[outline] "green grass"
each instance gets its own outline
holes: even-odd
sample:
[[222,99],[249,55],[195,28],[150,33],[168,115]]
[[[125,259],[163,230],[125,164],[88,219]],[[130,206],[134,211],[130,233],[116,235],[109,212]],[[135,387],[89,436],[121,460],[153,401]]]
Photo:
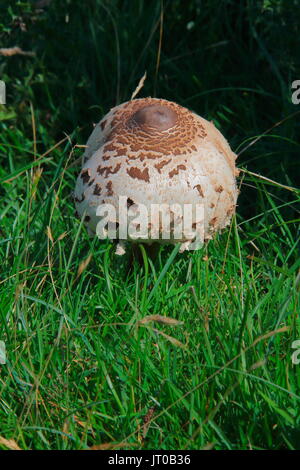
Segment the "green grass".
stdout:
[[[6,342],[7,363],[0,366],[0,449],[17,445],[23,449],[83,449],[93,446],[110,446],[141,449],[299,449],[300,427],[300,365],[292,364],[292,342],[300,337],[299,306],[300,275],[299,242],[299,146],[299,116],[290,101],[289,79],[297,77],[298,58],[292,47],[296,38],[285,27],[287,20],[293,32],[296,2],[263,2],[264,9],[250,1],[237,8],[231,1],[209,2],[203,10],[196,1],[183,10],[178,1],[165,3],[160,63],[157,71],[161,2],[97,2],[88,2],[85,13],[79,1],[55,10],[55,1],[35,19],[28,3],[17,3],[5,12],[0,37],[5,47],[16,44],[37,52],[37,56],[2,59],[0,70],[8,84],[8,105],[2,108],[0,127],[0,339]],[[71,195],[79,169],[75,162],[83,150],[75,145],[84,143],[95,121],[117,101],[128,100],[147,65],[148,77],[140,96],[154,94],[176,101],[215,121],[240,157],[237,164],[241,167],[239,206],[231,227],[197,252],[177,254],[178,247],[163,247],[154,263],[143,251],[143,266],[135,264],[132,273],[127,272],[127,258],[115,257],[113,243],[90,239],[76,217]],[[22,34],[14,22],[22,15],[29,32]],[[279,183],[273,183],[251,173],[258,173]],[[283,119],[268,135],[262,133]],[[259,141],[245,149],[259,135]]]

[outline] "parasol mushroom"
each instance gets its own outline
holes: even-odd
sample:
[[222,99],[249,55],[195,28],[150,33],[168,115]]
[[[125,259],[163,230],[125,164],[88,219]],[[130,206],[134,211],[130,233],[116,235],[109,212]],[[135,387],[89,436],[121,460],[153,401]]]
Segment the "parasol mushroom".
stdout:
[[[77,181],[74,195],[77,212],[80,217],[84,217],[84,222],[91,234],[108,234],[108,223],[115,224],[117,237],[126,240],[151,244],[155,241],[161,243],[181,243],[181,251],[188,249],[195,249],[193,242],[196,238],[206,241],[212,238],[214,234],[228,225],[235,211],[238,192],[235,179],[238,174],[235,164],[236,155],[232,152],[226,140],[213,124],[189,110],[165,99],[145,98],[130,101],[115,107],[97,124],[88,140],[83,158],[83,166]],[[176,231],[184,218],[179,208],[191,207],[192,230]],[[162,224],[161,216],[150,212],[154,206],[164,207],[165,215],[170,222],[167,228]],[[108,206],[115,208],[105,220],[102,208]],[[127,212],[125,216],[120,214],[120,200],[126,203]],[[118,246],[117,253],[124,254],[124,244]],[[107,222],[105,231],[101,222]],[[197,212],[196,207],[202,207],[202,211]],[[119,236],[123,229],[123,236]]]

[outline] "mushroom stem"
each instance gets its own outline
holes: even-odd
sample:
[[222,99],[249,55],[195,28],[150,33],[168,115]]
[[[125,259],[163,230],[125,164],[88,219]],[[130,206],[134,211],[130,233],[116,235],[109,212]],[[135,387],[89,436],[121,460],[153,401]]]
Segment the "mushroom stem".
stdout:
[[[140,244],[134,243],[133,242],[128,265],[128,271],[132,271],[135,262],[137,263],[139,267],[142,267],[144,264],[142,252],[140,248]],[[160,244],[155,242],[150,245],[146,244],[143,245],[143,246],[145,250],[147,257],[153,261],[153,262],[157,259],[158,251],[159,253]]]
[[150,245],[146,245],[145,248],[147,254],[149,258],[153,261],[155,261],[157,258],[159,252],[160,246],[160,244],[156,242],[155,242]]

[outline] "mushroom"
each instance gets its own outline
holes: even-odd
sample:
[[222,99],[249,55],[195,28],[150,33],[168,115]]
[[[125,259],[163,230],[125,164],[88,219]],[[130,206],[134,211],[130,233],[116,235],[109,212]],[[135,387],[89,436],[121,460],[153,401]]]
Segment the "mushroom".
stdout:
[[[238,193],[235,177],[239,174],[235,164],[236,155],[232,152],[226,140],[213,124],[189,110],[173,102],[149,97],[126,102],[111,109],[95,127],[87,142],[83,160],[83,166],[77,180],[74,196],[77,213],[84,221],[91,234],[100,236],[98,228],[105,219],[107,223],[101,233],[107,234],[116,233],[120,239],[151,244],[155,241],[161,243],[181,243],[181,251],[188,249],[196,249],[229,224],[235,211]],[[183,227],[183,211],[185,207],[189,208],[191,215],[190,219],[192,230],[176,230]],[[108,206],[115,210],[105,218],[101,208]],[[125,201],[127,212],[120,215],[120,200]],[[124,244],[117,247],[117,254],[124,254]],[[170,223],[167,228],[162,222],[162,213]],[[153,214],[152,207],[164,209],[161,213]],[[109,232],[109,226],[114,226],[117,232]],[[202,242],[196,246],[192,244],[196,239]],[[124,234],[120,236],[125,223]]]

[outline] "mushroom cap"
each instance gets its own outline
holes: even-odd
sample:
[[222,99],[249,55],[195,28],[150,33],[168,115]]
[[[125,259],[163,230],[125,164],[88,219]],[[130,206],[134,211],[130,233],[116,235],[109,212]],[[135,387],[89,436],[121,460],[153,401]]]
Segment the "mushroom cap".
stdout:
[[[226,140],[213,124],[189,110],[165,99],[145,98],[130,101],[113,108],[95,127],[87,142],[82,170],[77,180],[75,191],[75,205],[80,218],[85,214],[85,223],[91,233],[95,233],[97,224],[101,218],[96,212],[99,205],[110,203],[118,210],[120,195],[128,198],[128,207],[142,203],[151,211],[151,204],[181,205],[190,204],[201,204],[205,210],[202,231],[205,240],[212,238],[213,234],[228,225],[235,210],[238,192],[235,178],[238,172],[235,166],[236,155],[232,152]],[[192,238],[184,234],[180,240],[183,249],[188,248]],[[170,237],[154,241],[173,243],[178,241]],[[153,242],[150,236],[133,241]],[[176,226],[176,217],[171,214],[172,221]],[[162,235],[162,229],[159,222],[158,231]]]

